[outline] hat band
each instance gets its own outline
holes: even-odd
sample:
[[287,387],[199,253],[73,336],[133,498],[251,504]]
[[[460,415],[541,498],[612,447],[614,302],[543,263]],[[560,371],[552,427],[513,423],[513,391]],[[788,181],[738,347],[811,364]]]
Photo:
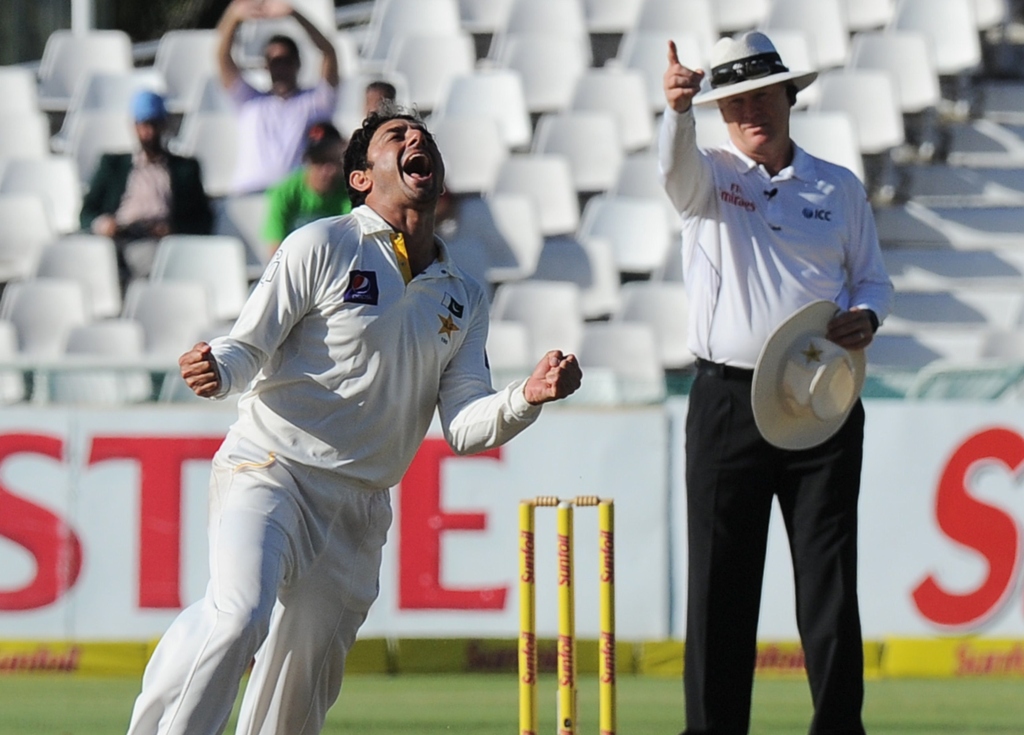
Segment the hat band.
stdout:
[[712,88],[734,84],[753,79],[763,78],[773,74],[789,72],[788,68],[782,63],[780,55],[776,52],[767,52],[730,62],[711,68],[711,84]]

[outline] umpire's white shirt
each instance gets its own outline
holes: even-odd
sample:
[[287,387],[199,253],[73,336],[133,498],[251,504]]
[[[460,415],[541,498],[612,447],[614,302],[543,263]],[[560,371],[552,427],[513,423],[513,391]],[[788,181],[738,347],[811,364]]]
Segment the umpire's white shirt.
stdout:
[[870,308],[883,321],[890,311],[894,290],[883,263],[872,213],[862,184],[851,171],[814,157],[796,146],[792,164],[773,176],[730,143],[707,151],[697,149],[693,110],[680,114],[667,108],[660,131],[659,163],[666,190],[682,217],[683,276],[690,303],[688,346],[696,356],[745,368],[754,368],[763,344],[777,326],[799,308],[817,299],[833,300],[842,308]]
[[427,431],[436,406],[446,438],[457,453],[473,453],[504,443],[534,421],[540,409],[526,403],[522,380],[495,394],[485,356],[489,304],[481,286],[460,271],[441,242],[439,259],[412,279],[400,236],[369,207],[360,206],[349,215],[314,222],[287,236],[253,291],[229,335],[211,341],[223,383],[221,395],[240,389],[239,416],[231,431],[284,458],[339,473],[346,480],[369,489],[387,488],[399,482]]

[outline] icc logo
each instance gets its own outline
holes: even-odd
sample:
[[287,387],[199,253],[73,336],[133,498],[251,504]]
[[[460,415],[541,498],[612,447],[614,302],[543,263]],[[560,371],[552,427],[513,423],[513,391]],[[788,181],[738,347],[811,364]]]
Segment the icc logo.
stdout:
[[806,206],[802,211],[803,216],[807,219],[813,219],[831,222],[831,210],[818,209],[816,210]]

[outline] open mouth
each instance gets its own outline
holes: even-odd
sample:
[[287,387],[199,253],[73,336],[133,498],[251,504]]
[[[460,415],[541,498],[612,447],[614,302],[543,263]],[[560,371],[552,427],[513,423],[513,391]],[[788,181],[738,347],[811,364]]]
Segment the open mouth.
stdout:
[[429,156],[421,152],[413,152],[405,158],[402,168],[406,176],[415,181],[425,181],[430,179],[433,174],[433,163]]

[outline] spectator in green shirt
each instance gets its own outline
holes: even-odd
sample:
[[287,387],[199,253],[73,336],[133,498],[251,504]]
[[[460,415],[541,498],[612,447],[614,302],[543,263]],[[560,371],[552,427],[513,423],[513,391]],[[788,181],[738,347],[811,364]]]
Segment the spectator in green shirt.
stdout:
[[337,128],[327,122],[316,122],[307,131],[303,166],[267,190],[267,214],[263,229],[263,236],[273,253],[289,233],[303,225],[320,218],[345,214],[352,210],[342,172],[342,164],[345,142]]

